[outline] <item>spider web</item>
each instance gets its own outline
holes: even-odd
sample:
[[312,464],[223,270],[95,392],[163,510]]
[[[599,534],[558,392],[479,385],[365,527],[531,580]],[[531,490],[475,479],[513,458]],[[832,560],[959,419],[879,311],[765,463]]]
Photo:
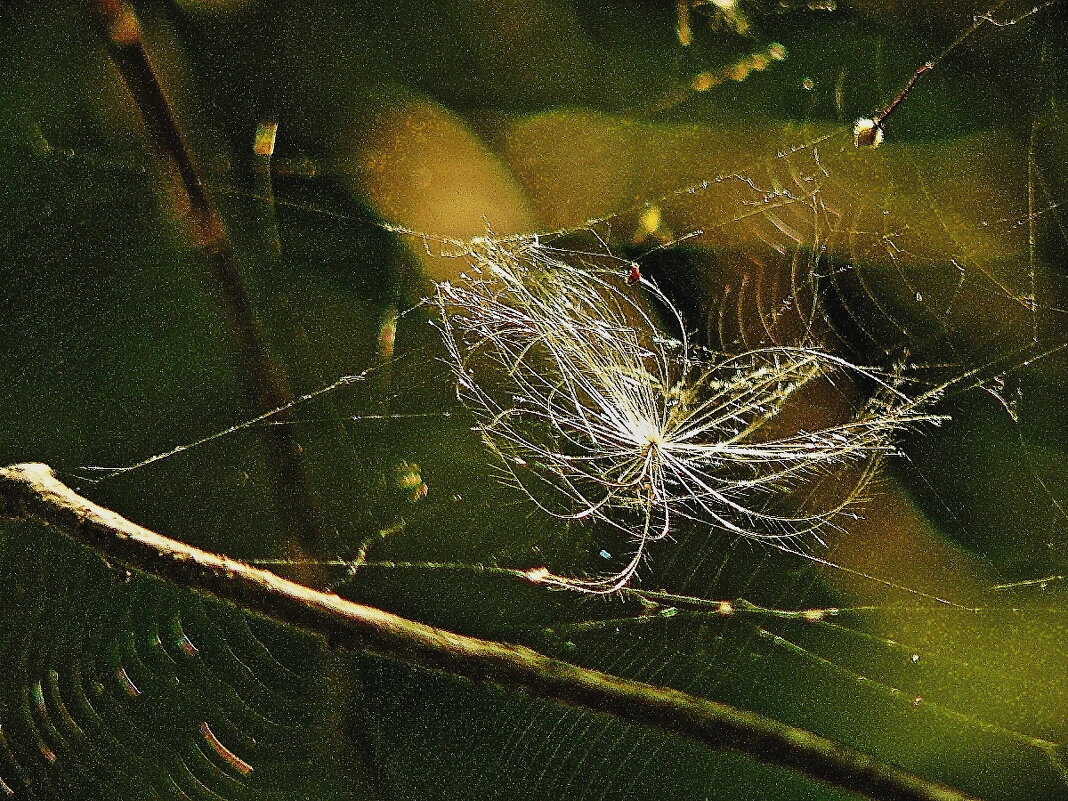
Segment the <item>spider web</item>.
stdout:
[[[4,371],[2,459],[49,461],[77,488],[147,526],[235,557],[258,560],[366,603],[467,633],[526,644],[571,661],[758,710],[989,798],[1061,798],[1065,787],[1065,461],[1060,267],[1067,247],[1060,215],[1063,4],[910,12],[738,6],[752,27],[709,29],[697,8],[691,46],[678,45],[672,8],[526,5],[514,14],[421,5],[417,8],[266,10],[258,19],[299,58],[249,41],[250,15],[172,18],[189,63],[188,96],[203,102],[204,129],[190,132],[223,153],[269,102],[235,92],[224,109],[211,85],[253,86],[264,73],[283,83],[295,145],[276,156],[274,180],[240,162],[213,182],[246,260],[270,346],[299,401],[290,420],[304,451],[322,540],[298,559],[278,519],[260,433],[273,421],[246,407],[230,362],[227,331],[198,265],[169,220],[160,179],[137,150],[113,152],[135,123],[85,104],[84,87],[113,84],[81,19],[68,10],[12,35],[13,80],[4,174]],[[49,533],[18,525],[2,539],[4,665],[0,696],[0,796],[36,798],[715,798],[838,798],[840,794],[763,766],[613,722],[358,655],[342,655],[219,605],[110,568]],[[447,279],[466,268],[461,249],[431,235],[506,235],[531,218],[555,250],[597,252],[625,283],[630,258],[681,308],[688,329],[710,349],[739,350],[814,338],[856,364],[906,368],[926,387],[945,386],[946,425],[906,437],[850,520],[825,533],[826,546],[789,552],[699,525],[681,525],[652,552],[629,591],[602,599],[546,589],[522,578],[531,567],[584,576],[613,572],[626,557],[627,538],[611,528],[550,519],[499,477],[457,400],[430,313],[403,300],[423,294],[412,273]],[[391,123],[392,106],[335,75],[359,29],[364,73],[380,70],[467,116],[522,188],[522,215],[489,190],[456,205],[394,141],[425,147],[453,131],[431,107]],[[937,61],[887,122],[884,146],[855,148],[852,121],[879,110],[927,58]],[[723,76],[745,61],[750,71],[701,93],[675,91],[698,71]],[[795,422],[810,427],[837,408],[818,395]],[[756,70],[750,55],[782,42],[787,59]],[[398,238],[377,224],[376,214],[428,236]],[[387,120],[353,135],[349,115]],[[136,465],[103,475],[85,467]]]

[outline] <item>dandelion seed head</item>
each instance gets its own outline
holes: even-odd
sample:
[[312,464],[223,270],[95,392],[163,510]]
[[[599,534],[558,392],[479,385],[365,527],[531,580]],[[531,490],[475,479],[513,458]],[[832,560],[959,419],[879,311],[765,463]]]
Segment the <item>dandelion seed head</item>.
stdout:
[[[590,255],[564,254],[533,237],[481,238],[469,242],[470,277],[462,283],[439,283],[436,298],[442,317],[442,330],[460,397],[476,417],[478,431],[518,487],[545,512],[561,519],[597,521],[626,534],[634,544],[628,564],[613,576],[579,579],[539,573],[538,582],[593,592],[609,592],[623,587],[638,570],[651,543],[669,538],[674,526],[684,522],[713,526],[755,540],[793,542],[830,524],[859,498],[879,461],[895,451],[894,441],[902,430],[934,419],[920,408],[933,392],[918,401],[905,392],[899,370],[886,374],[852,364],[813,345],[771,346],[738,354],[711,352],[690,345],[680,313],[650,280],[629,286],[625,271],[606,268]],[[784,408],[819,380],[835,385],[866,383],[871,398],[852,416],[822,430],[802,430],[778,424]],[[829,480],[842,484],[829,497],[814,490]]]

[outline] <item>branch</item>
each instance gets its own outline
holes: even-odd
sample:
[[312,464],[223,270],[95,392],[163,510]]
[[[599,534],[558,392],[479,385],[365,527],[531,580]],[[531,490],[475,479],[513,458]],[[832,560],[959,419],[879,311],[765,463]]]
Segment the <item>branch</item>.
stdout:
[[[177,216],[186,222],[188,236],[209,268],[214,292],[230,323],[237,346],[236,361],[246,397],[255,414],[278,408],[276,421],[285,419],[292,399],[284,375],[270,355],[229,234],[208,193],[194,155],[145,45],[137,15],[124,0],[89,0],[107,42],[111,57],[140,115],[150,144],[169,165],[176,195]],[[301,550],[314,552],[321,543],[321,533],[313,512],[314,505],[293,427],[275,424],[262,430],[273,467],[275,504],[291,541]]]
[[551,658],[525,647],[483,640],[446,631],[312,589],[232,559],[201,550],[150,531],[82,497],[59,481],[45,464],[21,464],[0,468],[0,520],[38,519],[98,553],[104,559],[232,603],[239,608],[326,638],[332,646],[358,649],[420,667],[520,691],[528,695],[694,739],[711,748],[737,751],[879,801],[975,801],[955,790],[942,787],[832,741],[759,715],[675,690],[633,681]]

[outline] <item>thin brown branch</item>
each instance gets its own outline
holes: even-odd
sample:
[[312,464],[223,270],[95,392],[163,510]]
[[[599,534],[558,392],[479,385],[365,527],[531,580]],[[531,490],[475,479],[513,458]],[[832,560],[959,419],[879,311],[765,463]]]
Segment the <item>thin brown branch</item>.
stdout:
[[551,658],[525,647],[478,639],[439,629],[315,590],[229,558],[201,550],[150,531],[82,497],[59,481],[45,464],[20,464],[0,469],[0,519],[38,519],[100,554],[110,564],[119,564],[229,602],[242,609],[326,638],[334,646],[360,649],[409,664],[523,692],[529,695],[693,739],[711,748],[733,750],[765,762],[785,767],[835,786],[881,801],[968,801],[967,795],[929,782],[871,757],[811,733],[753,713],[677,691],[621,678]]
[[[153,148],[166,160],[174,184],[177,215],[187,223],[189,238],[201,254],[210,271],[212,287],[228,319],[236,341],[236,364],[253,414],[289,406],[292,399],[284,375],[269,353],[229,234],[208,193],[192,151],[147,51],[136,14],[123,0],[89,0],[107,39],[111,56],[144,123],[146,135]],[[292,425],[271,425],[262,429],[273,469],[275,503],[290,540],[298,551],[315,553],[322,542],[299,445]],[[280,411],[274,420],[281,421],[287,417],[287,411]]]

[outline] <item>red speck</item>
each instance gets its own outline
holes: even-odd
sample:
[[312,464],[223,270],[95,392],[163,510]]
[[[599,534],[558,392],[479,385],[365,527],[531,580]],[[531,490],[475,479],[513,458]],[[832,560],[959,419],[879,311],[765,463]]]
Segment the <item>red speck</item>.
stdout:
[[629,285],[633,285],[639,282],[642,278],[640,268],[636,263],[632,263],[628,271],[626,278],[626,283]]

